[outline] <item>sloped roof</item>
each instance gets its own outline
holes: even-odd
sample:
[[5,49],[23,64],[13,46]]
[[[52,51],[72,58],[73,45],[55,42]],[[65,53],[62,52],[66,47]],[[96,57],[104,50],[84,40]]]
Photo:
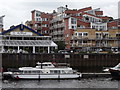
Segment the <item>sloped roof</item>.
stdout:
[[5,34],[14,30],[18,28],[20,28],[20,31],[24,31],[24,27],[25,28],[34,33],[38,35],[39,36],[45,36],[41,34],[30,28],[29,27],[22,24],[21,24],[19,25],[18,25],[12,28],[8,29],[8,30],[1,33],[0,34],[1,35],[5,35]]

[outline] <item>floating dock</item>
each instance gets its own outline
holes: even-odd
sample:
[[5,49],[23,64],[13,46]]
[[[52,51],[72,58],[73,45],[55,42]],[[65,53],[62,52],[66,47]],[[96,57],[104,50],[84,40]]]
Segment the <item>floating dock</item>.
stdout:
[[99,78],[104,77],[111,77],[111,74],[109,73],[80,73],[82,74],[82,78],[96,78],[99,77],[97,78],[101,77]]

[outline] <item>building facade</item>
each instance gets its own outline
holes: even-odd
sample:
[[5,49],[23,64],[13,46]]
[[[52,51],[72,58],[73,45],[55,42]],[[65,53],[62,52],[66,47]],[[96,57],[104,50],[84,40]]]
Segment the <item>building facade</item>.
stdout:
[[57,49],[57,45],[52,41],[50,36],[43,36],[43,35],[28,27],[22,24],[21,24],[19,25],[18,25],[9,29],[10,30],[5,31],[1,33],[0,34],[1,41],[0,44],[0,52],[3,53],[51,53],[51,51],[55,51],[53,50]]
[[[95,41],[93,41],[91,46],[92,48],[92,44],[95,47],[100,46],[98,47],[102,47],[105,46],[99,43],[106,43],[109,41],[107,40],[105,41],[96,39],[96,37],[104,37],[102,36],[104,33],[106,37],[108,35],[110,37],[108,33],[113,32],[118,33],[118,22],[111,17],[105,16],[104,17],[103,12],[100,8],[94,9],[91,8],[93,7],[87,7],[80,9],[69,9],[66,4],[66,7],[58,7],[56,12],[55,10],[52,14],[47,14],[50,15],[51,15],[49,19],[46,19],[48,21],[49,25],[45,27],[48,27],[49,35],[52,37],[53,41],[60,41],[65,43],[65,49],[73,49],[74,45],[76,41],[73,40],[74,35],[76,35],[76,32],[80,32],[81,36],[85,36],[85,38],[88,34],[93,40],[93,37]],[[37,25],[34,22],[33,18],[36,18],[35,14],[33,14],[36,11],[32,12],[32,21],[33,26]],[[42,14],[39,14],[38,17],[41,18],[42,16]],[[39,31],[38,27],[36,30],[39,32]],[[91,37],[90,34],[90,33],[93,33]],[[42,28],[40,29],[44,31]],[[46,17],[48,18],[48,16]],[[84,42],[83,40],[82,42]],[[113,45],[112,47],[114,47]],[[87,46],[86,48],[88,48]],[[40,22],[39,23],[40,25]],[[115,35],[116,37],[116,34]]]
[[71,41],[72,43],[71,42],[71,47],[73,47],[73,49],[79,48],[81,51],[97,51],[99,52],[100,50],[107,51],[120,51],[120,34],[118,29],[110,30],[102,31],[98,31],[95,29],[90,30],[92,29],[79,29],[75,31],[74,30],[74,34]]
[[50,31],[49,26],[50,28],[49,24],[50,20],[51,20],[53,15],[48,13],[42,12],[37,10],[33,10],[32,12],[31,10],[32,16],[32,22],[29,22],[33,24],[31,24],[32,28],[33,29],[42,34],[49,36]]

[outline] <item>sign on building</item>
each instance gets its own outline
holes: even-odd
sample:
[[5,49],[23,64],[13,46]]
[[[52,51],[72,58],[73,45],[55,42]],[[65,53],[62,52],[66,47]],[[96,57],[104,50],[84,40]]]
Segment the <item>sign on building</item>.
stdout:
[[32,36],[33,33],[31,32],[10,32],[10,35],[28,35]]

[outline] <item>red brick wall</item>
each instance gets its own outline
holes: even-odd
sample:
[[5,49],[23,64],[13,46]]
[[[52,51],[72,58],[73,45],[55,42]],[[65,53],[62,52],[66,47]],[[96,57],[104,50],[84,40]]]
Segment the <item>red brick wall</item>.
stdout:
[[86,27],[86,28],[89,27],[90,27],[90,23],[85,22],[78,20],[77,21],[77,25],[82,25]]
[[117,27],[118,25],[117,21],[113,21],[108,23],[108,27],[112,27],[113,26]]
[[95,11],[95,14],[98,15],[103,15],[103,11]]
[[[68,29],[68,19],[69,18],[65,19],[65,32],[64,30],[65,43],[69,43],[67,44],[66,45],[66,49],[70,49],[70,41],[73,34],[73,29]],[[66,37],[67,34],[69,34],[69,37]]]
[[32,29],[36,29],[34,28],[35,22],[36,24],[34,17],[35,19],[35,11],[32,11],[32,22],[33,26]]

